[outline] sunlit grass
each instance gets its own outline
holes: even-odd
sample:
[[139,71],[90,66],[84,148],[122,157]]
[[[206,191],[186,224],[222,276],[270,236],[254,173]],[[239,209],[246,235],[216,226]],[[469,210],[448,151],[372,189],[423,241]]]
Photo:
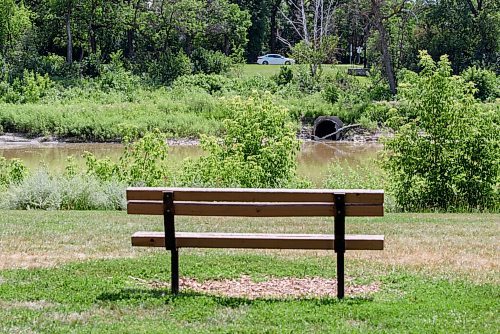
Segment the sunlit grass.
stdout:
[[[372,269],[381,273],[395,266],[403,266],[419,272],[430,274],[435,273],[452,277],[456,275],[479,282],[497,281],[498,257],[497,237],[500,233],[500,214],[436,214],[388,214],[380,218],[348,218],[346,232],[356,234],[382,234],[386,236],[385,250],[380,252],[354,251],[348,253],[348,258],[369,262],[369,266],[363,266],[363,270]],[[142,256],[158,250],[131,248],[129,236],[136,231],[159,231],[163,230],[162,217],[131,216],[123,212],[75,211],[45,212],[41,211],[0,211],[0,269],[31,267],[55,266],[64,263],[88,259]],[[276,218],[262,219],[179,217],[177,221],[178,231],[195,231],[281,233],[331,233],[333,229],[332,219],[320,218]],[[220,253],[267,254],[291,258],[312,256],[331,257],[332,253],[321,251],[298,251],[218,250],[182,250],[185,254],[193,253],[210,255]]]
[[[162,217],[131,216],[121,212],[87,212],[0,211],[0,332],[156,333],[168,331],[178,333],[204,332],[243,333],[268,332],[315,332],[330,333],[473,332],[492,333],[498,329],[498,245],[500,214],[389,214],[380,218],[355,218],[346,220],[348,233],[385,234],[385,250],[348,252],[346,256],[346,272],[350,280],[359,284],[379,283],[380,291],[364,296],[349,296],[342,303],[333,298],[265,299],[250,300],[182,291],[179,296],[173,297],[162,287],[146,286],[140,282],[163,282],[168,287],[169,273],[169,254],[161,249],[131,249],[130,234],[138,230],[162,230]],[[192,250],[182,249],[180,255],[180,275],[200,280],[230,278],[248,275],[255,280],[265,280],[271,277],[335,277],[335,258],[331,251]],[[178,230],[197,231],[330,233],[333,227],[331,219],[220,219],[178,218]]]
[[[240,66],[235,69],[233,74],[238,75],[244,77],[249,77],[259,75],[266,77],[270,77],[275,74],[279,73],[281,65],[268,65],[250,64],[246,64]],[[353,67],[360,67],[360,65],[352,65],[344,64],[338,65],[326,64],[322,64],[324,73],[335,73],[338,71],[343,71],[347,73],[347,69]],[[293,69],[301,65],[287,65]]]

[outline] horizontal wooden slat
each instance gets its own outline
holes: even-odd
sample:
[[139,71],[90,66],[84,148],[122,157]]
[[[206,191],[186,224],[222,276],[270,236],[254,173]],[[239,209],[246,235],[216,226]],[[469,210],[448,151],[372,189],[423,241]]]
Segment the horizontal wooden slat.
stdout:
[[189,188],[137,187],[131,187],[127,189],[127,200],[162,200],[162,191],[174,191],[174,201],[225,201],[248,202],[333,202],[333,193],[346,193],[346,203],[379,204],[383,204],[384,198],[384,194],[383,190],[360,190],[350,189],[346,190],[322,189],[261,189],[239,188]]
[[[334,235],[308,234],[251,234],[229,233],[202,233],[176,232],[176,243],[179,248],[187,247],[198,248],[247,248],[270,249],[319,249],[330,250],[334,249]],[[347,250],[382,250],[384,243],[384,235],[345,235],[346,241],[345,245]],[[163,232],[136,232],[132,237],[132,246],[155,247],[165,247],[165,240]]]
[[[237,202],[174,202],[174,211],[175,215],[199,216],[230,216],[253,217],[302,217],[325,216],[334,216],[335,211],[332,203],[318,202],[292,203],[259,203]],[[163,205],[162,201],[129,201],[127,205],[127,213],[132,214],[163,215]],[[346,205],[346,216],[383,216],[383,205]]]

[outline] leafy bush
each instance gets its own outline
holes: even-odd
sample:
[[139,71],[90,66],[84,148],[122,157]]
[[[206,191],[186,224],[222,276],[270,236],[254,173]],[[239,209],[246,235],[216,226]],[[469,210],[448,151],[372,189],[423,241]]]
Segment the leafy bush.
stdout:
[[500,97],[500,80],[494,72],[486,69],[482,69],[476,66],[472,66],[463,71],[461,75],[464,80],[468,82],[473,82],[475,87],[474,96],[479,99],[483,101],[491,99],[492,101],[496,98]]
[[15,78],[11,84],[9,85],[8,81],[4,78],[3,82],[0,86],[0,100],[9,103],[33,103],[37,102],[46,95],[53,84],[52,80],[48,76],[47,74],[43,76],[37,73],[25,69],[21,78]]
[[133,97],[133,93],[138,87],[139,82],[138,78],[124,68],[122,60],[122,51],[119,51],[112,54],[110,63],[102,66],[98,80],[101,91],[108,92],[114,90],[128,93],[131,99]]
[[224,120],[226,132],[222,138],[214,137],[202,137],[201,146],[208,154],[195,161],[188,161],[180,178],[180,183],[184,185],[212,186],[225,187],[231,186],[238,187],[285,187],[299,184],[296,174],[296,158],[299,148],[299,143],[296,137],[296,125],[289,121],[287,110],[273,103],[270,95],[262,96],[253,96],[247,99],[237,97],[228,101],[228,107],[232,109],[232,118]]
[[311,74],[308,68],[304,65],[295,66],[296,71],[294,77],[294,81],[300,91],[305,94],[310,94],[321,90],[321,86],[318,81],[316,77]]
[[166,142],[166,136],[157,129],[147,133],[143,137],[137,140],[137,135],[134,134],[125,136],[125,151],[119,160],[121,180],[129,184],[143,184],[147,186],[157,186],[167,184],[169,175],[166,163],[168,155],[168,146]]
[[14,159],[8,160],[4,157],[0,157],[0,189],[8,186],[12,184],[18,184],[24,179],[27,174],[27,169],[20,159]]
[[68,74],[71,74],[69,66],[66,62],[65,58],[61,56],[53,54],[50,54],[46,56],[41,56],[38,61],[38,69],[40,73],[46,74],[52,77],[64,77]]
[[148,59],[145,62],[146,69],[145,70],[154,83],[165,84],[169,85],[178,77],[192,73],[192,65],[190,59],[184,52],[181,51],[176,54],[171,52],[160,54],[156,57]]
[[438,209],[447,210],[498,209],[499,197],[500,140],[499,113],[482,111],[475,102],[472,92],[472,87],[461,78],[451,76],[451,65],[446,56],[442,56],[439,62],[435,63],[425,50],[420,52],[421,73],[407,76],[407,81],[401,83],[399,91],[401,97],[413,111],[415,118],[411,119],[397,130],[394,138],[388,140],[385,147],[386,155],[384,166],[389,175],[390,189],[394,194],[397,205],[404,210]]
[[[123,183],[130,185],[158,186],[167,184],[168,180],[168,171],[166,161],[168,154],[168,148],[165,135],[155,129],[154,131],[147,133],[141,138],[137,140],[137,132],[130,131],[124,138],[125,142],[125,147],[124,152],[117,164],[108,158],[98,159],[92,154],[87,152],[84,155],[86,162],[87,174],[93,176],[102,181],[106,181],[117,180]],[[73,168],[69,165],[67,169],[70,173]]]
[[369,98],[374,101],[382,101],[387,100],[387,101],[392,99],[392,94],[389,87],[387,80],[382,76],[381,71],[375,68],[371,68],[369,79],[370,83],[368,87]]
[[275,81],[269,78],[259,75],[246,78],[242,78],[238,80],[233,80],[230,89],[235,93],[244,96],[248,96],[254,94],[254,91],[261,93],[267,92],[274,93],[277,91],[278,87]]
[[299,64],[309,64],[309,73],[314,78],[321,76],[322,70],[322,64],[335,62],[335,58],[338,42],[338,37],[330,35],[321,39],[322,40],[314,43],[307,43],[304,41],[299,42],[294,45],[292,51],[293,55]]
[[221,74],[226,73],[232,68],[233,62],[231,58],[218,51],[207,50],[203,48],[196,48],[191,55],[191,61],[193,64],[193,73],[217,74]]
[[77,64],[73,64],[73,66],[77,65],[77,66],[81,72],[82,75],[88,77],[97,77],[101,74],[102,64],[101,59],[101,55],[98,51],[97,53],[91,53],[86,57],[83,59],[81,63]]
[[384,125],[389,118],[392,117],[392,113],[396,112],[395,108],[402,108],[401,105],[396,102],[387,102],[376,102],[368,104],[364,114],[367,118],[378,123],[380,125]]
[[293,72],[290,66],[281,66],[280,69],[279,73],[273,76],[272,78],[276,83],[276,84],[280,86],[284,86],[292,82],[293,78]]
[[360,83],[356,77],[349,75],[344,71],[338,71],[331,75],[324,75],[320,83],[324,91],[330,89],[337,94],[336,101],[332,101],[326,93],[324,96],[326,100],[332,103],[339,101],[344,104],[348,103],[353,104],[367,102],[369,99],[366,86]]
[[339,88],[335,85],[328,85],[328,86],[324,88],[322,92],[323,94],[323,98],[328,102],[332,104],[336,103],[339,99],[341,94]]

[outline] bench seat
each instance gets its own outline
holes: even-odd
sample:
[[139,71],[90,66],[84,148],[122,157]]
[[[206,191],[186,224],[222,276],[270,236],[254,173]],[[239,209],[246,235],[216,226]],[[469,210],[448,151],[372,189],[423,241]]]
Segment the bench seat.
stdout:
[[[175,232],[176,244],[178,248],[248,248],[271,249],[301,249],[334,250],[334,235],[322,234],[260,234],[238,233],[207,233],[185,232]],[[384,235],[345,235],[345,244],[346,250],[382,250],[384,243]],[[131,238],[133,246],[152,247],[165,247],[165,236],[164,232],[135,232]]]

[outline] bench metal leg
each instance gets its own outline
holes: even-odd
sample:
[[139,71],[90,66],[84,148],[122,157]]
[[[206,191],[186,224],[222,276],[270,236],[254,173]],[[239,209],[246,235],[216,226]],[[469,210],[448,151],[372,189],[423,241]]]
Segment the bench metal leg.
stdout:
[[334,196],[335,210],[334,227],[335,245],[334,249],[337,255],[337,295],[338,299],[344,298],[345,287],[344,274],[344,264],[345,242],[345,193],[336,193]]
[[164,222],[165,244],[166,249],[171,251],[171,292],[174,294],[178,294],[179,290],[179,261],[178,250],[176,244],[175,230],[174,209],[174,205],[173,192],[169,192],[165,191],[167,192],[163,192],[163,204]]
[[179,262],[178,251],[176,248],[175,250],[171,250],[171,292],[175,295],[179,293]]

